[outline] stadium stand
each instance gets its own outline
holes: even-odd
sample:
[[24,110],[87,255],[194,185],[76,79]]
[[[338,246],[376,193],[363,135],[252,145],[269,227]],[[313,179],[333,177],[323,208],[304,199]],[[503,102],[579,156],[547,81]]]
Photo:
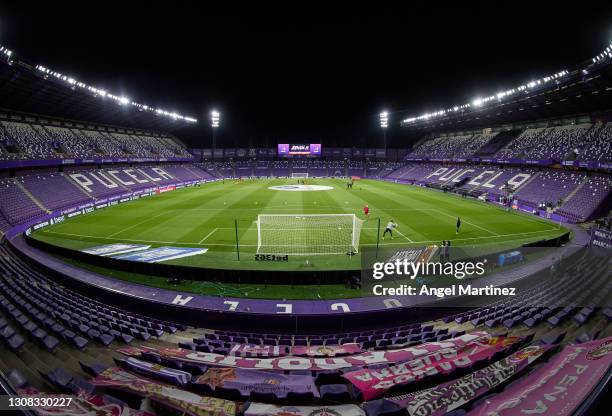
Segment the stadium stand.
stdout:
[[[610,340],[610,308],[602,307],[612,288],[605,272],[606,257],[593,257],[585,253],[568,258],[564,271],[526,287],[512,299],[505,299],[443,317],[397,326],[388,326],[331,333],[275,333],[256,328],[240,331],[194,327],[162,319],[156,314],[141,314],[89,297],[56,282],[23,259],[5,243],[0,246],[0,337],[8,352],[0,362],[0,370],[20,394],[61,393],[77,394],[83,405],[112,405],[128,411],[163,415],[171,411],[190,412],[194,407],[212,414],[280,414],[286,406],[303,411],[326,409],[340,414],[377,415],[403,414],[405,394],[435,388],[448,380],[475,377],[510,358],[516,361],[529,351],[539,350],[543,356],[489,390],[478,389],[454,410],[456,415],[474,412],[488,405],[492,393],[501,398],[531,381],[540,369],[552,368],[576,345],[599,345]],[[472,166],[459,164],[340,161],[291,162],[289,161],[217,161],[198,164],[120,165],[102,168],[73,166],[61,172],[51,168],[22,172],[17,176],[2,178],[0,226],[4,230],[45,213],[130,192],[173,183],[245,176],[290,176],[293,171],[321,177],[339,172],[401,182],[432,185],[460,184],[461,189],[502,196],[502,187],[509,182],[520,182],[515,197],[529,206],[554,201],[558,212],[577,221],[586,219],[602,205],[610,192],[610,176],[556,170],[499,166]],[[438,344],[475,346],[473,339],[490,339],[471,365],[457,368],[448,363],[410,381],[395,381],[388,375],[401,370],[415,348],[436,349]],[[298,371],[288,363],[318,362],[307,354],[334,354],[334,368],[307,367]],[[374,378],[387,380],[384,390],[360,381]],[[271,367],[264,371],[250,368],[257,361]],[[376,364],[366,363],[374,352],[383,358]],[[393,354],[408,354],[401,361],[394,361]],[[578,269],[587,279],[572,279]],[[589,399],[589,390],[579,397],[579,403]],[[606,379],[602,376],[594,380],[594,393],[598,382]]]
[[[145,126],[133,127],[90,121],[76,121],[8,111],[0,115],[0,392],[32,397],[47,394],[68,394],[75,400],[67,410],[39,409],[38,414],[162,416],[182,414],[197,416],[300,416],[482,415],[527,413],[587,415],[603,414],[612,375],[612,318],[609,244],[612,238],[609,219],[595,226],[587,221],[609,214],[612,197],[611,159],[612,127],[609,114],[582,115],[571,119],[524,119],[461,131],[450,123],[428,129],[414,148],[393,153],[387,149],[335,149],[320,159],[271,157],[270,149],[249,149],[238,156],[238,149],[209,149],[210,160],[196,151],[190,152],[171,132],[154,126],[171,126],[179,115],[165,114],[169,124],[159,123],[157,111],[132,102]],[[174,265],[145,258],[129,276],[28,244],[30,233],[90,208],[163,193],[179,188],[214,181],[220,198],[231,185],[238,196],[246,178],[269,178],[294,188],[297,178],[342,178],[341,187],[352,177],[398,190],[398,194],[412,185],[434,189],[429,193],[462,200],[455,193],[507,208],[501,215],[513,215],[512,208],[528,213],[522,219],[534,221],[532,213],[547,218],[546,226],[565,222],[564,236],[552,238],[556,246],[530,252],[522,244],[513,253],[486,253],[497,264],[489,275],[467,284],[488,284],[499,289],[516,283],[515,296],[492,296],[466,306],[460,296],[402,305],[399,296],[381,299],[377,308],[354,286],[358,277],[352,276],[344,282],[345,298],[308,300],[248,296],[268,287],[268,279],[255,288],[221,284],[229,269],[202,268],[206,285],[184,293],[173,287],[185,276],[173,275],[161,287],[149,283],[158,274],[142,274],[145,264],[155,271]],[[239,220],[234,220],[233,238],[218,245],[238,250]],[[508,267],[501,261],[520,249],[521,261]],[[252,275],[279,273],[262,262]],[[542,83],[555,82],[554,91],[568,74],[563,72]],[[281,229],[281,234],[306,233],[309,229]],[[198,207],[204,194],[196,194],[188,203]],[[365,204],[358,188],[348,197]],[[178,213],[187,233],[195,227]],[[221,227],[203,232],[201,243]],[[7,52],[1,47],[0,62],[4,69]],[[352,249],[339,255],[349,259],[357,254]],[[436,252],[430,244],[417,255]],[[309,270],[312,266],[307,258],[299,267]],[[506,237],[485,229],[490,238]],[[246,229],[256,223],[250,215]],[[135,239],[129,242],[165,243]]]
[[76,158],[85,159],[99,157],[129,157],[152,158],[193,158],[184,145],[180,144],[175,138],[158,134],[154,135],[142,134],[128,134],[99,130],[90,130],[82,128],[70,127],[61,127],[54,125],[45,125],[20,121],[0,120],[0,137],[0,160],[15,159],[65,159]]
[[[494,390],[476,389],[468,399],[455,406],[469,412],[486,403],[477,399],[485,393],[502,393],[529,379],[526,374],[553,364],[573,343],[589,345],[596,339],[608,343],[610,311],[601,309],[600,304],[612,287],[602,266],[608,259],[604,256],[594,257],[583,251],[574,256],[560,275],[539,281],[511,300],[503,300],[435,320],[401,326],[334,334],[298,335],[197,329],[137,314],[85,297],[66,287],[58,286],[23,261],[4,245],[0,249],[0,336],[11,354],[1,361],[0,368],[23,394],[36,394],[40,391],[66,393],[88,392],[80,399],[87,401],[95,395],[122,407],[166,413],[170,409],[186,411],[190,406],[204,406],[213,414],[230,414],[266,406],[273,408],[289,403],[304,406],[351,406],[355,414],[381,415],[394,414],[403,407],[395,398],[402,394],[434,387],[442,381],[475,375],[507,357],[519,362],[517,354],[538,348],[547,353],[526,371],[517,372],[515,378],[501,380]],[[438,342],[454,345],[463,360],[471,360],[466,350],[479,348],[469,366],[456,366],[450,361],[437,365],[424,363],[410,354],[424,348],[433,352],[441,347]],[[301,355],[324,347],[329,351],[343,351],[342,358],[333,359],[335,365],[327,369]],[[404,356],[413,366],[420,362],[429,371],[415,373],[413,378],[395,378],[394,373],[405,367],[402,361],[394,361]],[[250,368],[256,362],[268,362],[272,369],[264,371]],[[574,280],[574,271],[585,269],[588,279]],[[292,361],[311,364],[306,370],[293,369]],[[265,387],[270,380],[284,381],[283,387]],[[385,381],[383,388],[367,381],[377,378]],[[374,365],[370,356],[375,350],[380,357]],[[604,373],[611,361],[608,355],[604,362]],[[598,368],[594,382],[604,377]],[[585,391],[576,405],[586,398],[589,391]],[[181,399],[167,402],[170,395]]]
[[494,139],[495,135],[491,134],[476,134],[472,135],[464,135],[445,137],[439,137],[424,142],[411,152],[410,156],[415,157],[429,157],[433,159],[459,158],[472,156],[481,148]]

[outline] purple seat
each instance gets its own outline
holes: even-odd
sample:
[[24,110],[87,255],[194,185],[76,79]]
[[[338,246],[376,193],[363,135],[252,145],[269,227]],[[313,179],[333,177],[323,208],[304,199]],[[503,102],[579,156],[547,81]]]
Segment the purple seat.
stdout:
[[212,351],[210,346],[209,345],[205,345],[201,344],[195,346],[195,350],[201,352],[209,353]]
[[15,331],[10,325],[6,325],[5,327],[0,330],[0,335],[3,339],[7,340],[13,336],[14,334],[15,336]]
[[381,399],[366,402],[363,404],[363,408],[367,415],[368,416],[398,416],[406,414],[406,410],[395,404],[387,400]]
[[72,394],[76,395],[80,392],[85,392],[88,394],[94,394],[97,388],[92,384],[83,379],[78,377],[74,377],[67,386],[71,390]]
[[79,364],[83,371],[88,374],[94,377],[95,377],[104,371],[109,367],[105,365],[100,363],[87,364],[80,361],[79,360]]
[[132,334],[134,337],[144,341],[146,341],[150,338],[150,334],[149,334],[146,332],[142,332],[135,330],[137,331],[133,331]]
[[69,373],[61,368],[55,368],[57,369],[48,372],[44,372],[39,370],[40,375],[50,384],[54,386],[63,392],[67,393],[70,392],[69,383],[75,378]]
[[84,349],[87,345],[89,341],[81,336],[75,335],[74,337],[69,339],[69,342],[74,346],[80,350]]
[[103,333],[96,337],[96,340],[105,346],[109,346],[114,340],[114,336],[109,334]]
[[334,370],[325,370],[319,371],[316,373],[315,385],[335,384],[339,384],[344,382],[344,380],[341,376],[339,372]]
[[60,345],[60,341],[55,337],[50,335],[47,335],[41,342],[47,351],[52,352]]
[[47,332],[42,329],[37,327],[34,331],[31,332],[32,337],[37,341],[42,342],[43,339],[47,336]]
[[7,373],[7,377],[10,383],[13,387],[18,388],[18,389],[27,387],[29,384],[28,380],[16,369],[12,369]]
[[548,334],[544,336],[540,339],[540,344],[547,345],[552,345],[560,343],[564,338],[566,334],[566,332],[561,332],[563,333],[555,334]]
[[195,376],[198,376],[204,374],[208,369],[209,368],[205,366],[186,362],[186,363],[183,364],[183,370],[186,371]]
[[16,352],[17,351],[25,344],[25,340],[18,334],[14,334],[13,336],[9,338],[6,342],[10,349]]
[[29,321],[29,320],[24,324],[23,323],[22,328],[31,334],[32,334],[39,329],[37,325],[32,321]]
[[342,403],[351,401],[351,396],[346,384],[327,384],[320,387],[320,393],[322,398],[329,401]]

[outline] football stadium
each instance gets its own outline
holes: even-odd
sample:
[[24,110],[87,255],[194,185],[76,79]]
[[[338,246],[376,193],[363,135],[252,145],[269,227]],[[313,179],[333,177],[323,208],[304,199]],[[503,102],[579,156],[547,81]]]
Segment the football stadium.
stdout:
[[[9,415],[386,416],[604,415],[611,396],[612,360],[612,256],[612,38],[606,38],[609,24],[604,13],[577,12],[570,30],[539,19],[556,37],[554,46],[537,28],[524,28],[524,34],[491,33],[492,48],[485,40],[436,50],[478,15],[413,9],[418,18],[407,28],[397,10],[379,16],[297,16],[278,18],[208,12],[198,18],[170,9],[146,19],[118,18],[112,29],[105,14],[89,19],[58,8],[46,13],[0,11],[5,27],[0,35],[0,413]],[[413,46],[409,57],[391,53],[408,41],[395,35],[417,36],[435,16],[441,32]],[[154,20],[168,20],[168,33],[154,33]],[[385,29],[389,46],[381,45],[375,33]],[[505,24],[520,16],[515,10]]]

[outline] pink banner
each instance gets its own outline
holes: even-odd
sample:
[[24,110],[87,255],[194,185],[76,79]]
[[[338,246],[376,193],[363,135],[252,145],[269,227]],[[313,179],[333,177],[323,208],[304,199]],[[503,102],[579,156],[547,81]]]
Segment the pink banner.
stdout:
[[323,346],[293,346],[291,349],[291,355],[296,356],[321,357],[333,357],[339,355],[351,355],[363,352],[357,343],[349,343],[351,344]]
[[361,393],[366,401],[383,395],[386,391],[395,386],[411,383],[436,374],[448,374],[454,369],[467,367],[477,361],[488,358],[494,354],[521,340],[521,337],[492,337],[487,339],[474,341],[462,346],[443,349],[407,362],[381,369],[363,369],[347,373],[342,376],[348,379]]
[[139,377],[117,367],[111,367],[106,370],[90,381],[95,385],[102,387],[110,387],[125,390],[144,397],[148,397],[187,414],[194,416],[226,416],[235,415],[237,410],[237,405],[233,402],[216,398],[202,396],[164,384],[151,380]]
[[[152,352],[164,357],[200,364],[224,367],[277,370],[339,370],[345,368],[385,363],[394,363],[406,361],[444,349],[461,347],[471,342],[488,339],[490,335],[482,330],[440,342],[425,343],[420,345],[392,350],[378,351],[370,351],[345,357],[328,357],[318,358],[289,356],[276,358],[243,358],[176,348],[147,349],[148,352]],[[119,352],[125,353],[126,349],[118,349]],[[129,349],[130,354],[134,353],[135,349]]]
[[520,383],[508,389],[488,400],[470,412],[470,415],[485,416],[503,416],[533,414],[542,414],[560,416],[572,414],[602,379],[612,364],[612,337],[576,345],[567,346],[543,366],[532,373]]
[[[36,414],[40,416],[88,416],[92,415],[101,416],[153,416],[153,414],[142,410],[137,410],[114,403],[109,403],[104,396],[94,394],[90,394],[80,390],[76,396],[73,395],[65,396],[70,398],[70,404],[66,406],[60,406],[36,407]],[[33,388],[25,388],[17,391],[21,397],[31,396],[33,397],[37,396],[48,397],[49,394],[40,392]]]
[[385,399],[407,410],[409,416],[441,416],[462,406],[476,399],[510,379],[544,354],[549,346],[530,346],[490,365],[460,378],[437,386],[432,388],[400,396]]

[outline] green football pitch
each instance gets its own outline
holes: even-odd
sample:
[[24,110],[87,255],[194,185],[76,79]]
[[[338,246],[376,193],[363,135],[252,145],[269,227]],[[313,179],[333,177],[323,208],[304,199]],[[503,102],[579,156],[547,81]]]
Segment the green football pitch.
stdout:
[[[272,186],[298,184],[296,179],[261,179],[238,182],[227,180],[173,191],[95,211],[34,232],[33,237],[52,244],[79,250],[117,242],[144,244],[154,246],[199,247],[209,249],[206,253],[169,261],[166,263],[208,268],[309,270],[360,269],[360,255],[289,255],[289,262],[267,262],[255,261],[258,238],[256,221],[258,214],[295,214],[297,219],[300,214],[355,214],[363,221],[359,247],[361,251],[378,245],[389,248],[440,244],[441,240],[451,240],[454,246],[484,247],[496,250],[505,247],[517,247],[524,243],[560,235],[567,230],[550,222],[474,200],[423,188],[379,181],[363,180],[356,182],[352,189],[346,189],[346,182],[338,179],[310,179],[307,184],[330,186],[331,190],[299,192],[268,189]],[[288,226],[286,232],[275,236],[277,242],[290,244],[296,233],[304,233],[296,223],[295,230]],[[378,240],[389,218],[398,224],[394,239]],[[455,225],[457,217],[462,217],[461,231],[456,235]],[[371,212],[367,218],[363,215],[363,208],[368,203]],[[327,234],[329,239],[334,237],[333,231]],[[238,261],[237,240],[240,257]]]

